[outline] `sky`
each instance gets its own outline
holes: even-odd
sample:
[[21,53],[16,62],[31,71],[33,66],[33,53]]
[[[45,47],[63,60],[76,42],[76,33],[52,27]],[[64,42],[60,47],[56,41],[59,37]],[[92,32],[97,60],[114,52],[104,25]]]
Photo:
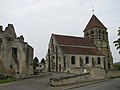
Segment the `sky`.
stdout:
[[116,62],[120,61],[120,56],[113,43],[118,37],[117,35],[117,31],[120,26],[120,0],[0,0],[0,23],[3,27],[4,28],[9,24],[13,24],[16,32],[18,36],[23,35],[25,39],[25,42],[28,42],[34,49],[34,57],[36,56],[40,60],[46,56],[49,41],[52,33],[66,35],[83,37],[84,34],[83,31],[87,24],[93,14],[92,9],[93,6],[94,8],[94,13],[97,17],[107,28],[107,30],[109,34],[109,40],[111,51],[113,56],[114,62]]

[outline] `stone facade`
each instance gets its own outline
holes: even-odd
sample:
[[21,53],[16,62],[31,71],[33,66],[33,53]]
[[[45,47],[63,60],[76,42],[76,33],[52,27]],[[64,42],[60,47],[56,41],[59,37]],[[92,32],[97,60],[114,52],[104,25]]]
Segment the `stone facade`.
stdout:
[[48,47],[48,51],[46,56],[47,64],[46,63],[48,71],[57,72],[63,72],[80,73],[85,73],[87,67],[94,67],[99,68],[97,67],[104,69],[112,69],[113,67],[113,61],[109,45],[108,37],[108,33],[107,30],[103,24],[99,21],[95,15],[94,14],[86,27],[84,31],[84,37],[78,37],[72,36],[60,35],[52,34],[50,40]]
[[4,32],[1,25],[0,28],[0,67],[2,67],[1,70],[1,72],[5,73],[6,75],[19,76],[23,77],[27,75],[33,74],[33,70],[32,66],[33,60],[33,51],[34,51],[32,47],[26,42],[24,42],[24,37],[22,35],[19,37],[18,38],[15,32],[15,30],[12,24],[8,24],[8,25],[5,29],[5,30]]
[[113,60],[109,44],[108,35],[107,29],[98,19],[94,14],[88,23],[84,31],[84,37],[87,37],[93,40],[94,43],[101,52],[106,56],[105,61],[106,65],[105,63],[106,66],[106,69],[112,69],[113,67]]
[[[61,46],[66,46],[64,45],[57,44],[59,43],[57,42],[56,38],[60,36],[58,35],[52,35],[49,46],[48,55],[47,53],[47,58],[46,58],[48,61],[48,71],[59,72],[63,72],[78,73],[84,73],[84,69],[87,67],[97,67],[104,68],[104,61],[105,57],[101,52],[97,51],[96,51],[96,47],[85,46],[76,45],[76,46],[72,45],[73,48],[74,46],[74,48],[78,47],[78,50],[80,47],[80,51],[83,49],[85,52],[81,53],[76,54],[74,53],[65,53],[65,52]],[[93,51],[94,53],[91,52],[89,53],[85,53],[86,52],[84,49],[84,47],[86,47],[85,49],[88,50],[88,51],[89,52],[89,50],[91,51],[95,49],[95,51]],[[67,47],[71,47],[72,46],[71,45],[67,45]],[[68,36],[65,37],[70,38],[71,36],[70,37]],[[80,39],[82,38],[76,37],[79,39]],[[88,40],[84,41],[87,42],[87,41]],[[94,45],[93,42],[92,44]],[[74,38],[73,36],[72,38]],[[91,48],[93,49],[91,49],[90,48]]]

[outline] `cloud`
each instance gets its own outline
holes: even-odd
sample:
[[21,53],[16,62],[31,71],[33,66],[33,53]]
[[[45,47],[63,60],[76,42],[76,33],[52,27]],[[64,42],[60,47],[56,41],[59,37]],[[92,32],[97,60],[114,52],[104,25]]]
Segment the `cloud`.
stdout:
[[49,40],[50,38],[51,33],[66,34],[68,35],[83,36],[83,31],[88,22],[92,15],[92,7],[94,7],[95,11],[95,15],[99,18],[108,29],[110,42],[111,49],[113,53],[114,59],[114,61],[119,61],[119,55],[117,50],[115,50],[115,48],[112,42],[116,39],[118,38],[117,35],[117,30],[119,26],[120,22],[120,17],[119,19],[120,13],[120,9],[119,11],[120,5],[119,6],[120,1],[118,0],[115,1],[111,0],[63,0],[0,0],[0,24],[7,26],[6,24],[11,23],[13,23],[16,29],[17,35],[23,34],[25,38],[26,41],[35,48],[35,56],[38,56],[39,58],[40,59],[44,57],[45,57]]

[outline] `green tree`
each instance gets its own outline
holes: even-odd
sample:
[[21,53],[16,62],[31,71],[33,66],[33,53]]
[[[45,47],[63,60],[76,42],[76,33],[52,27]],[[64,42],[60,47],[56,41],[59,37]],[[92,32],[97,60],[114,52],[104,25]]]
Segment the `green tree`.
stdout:
[[119,26],[118,34],[117,34],[119,37],[116,41],[112,42],[114,43],[117,50],[119,50],[119,54],[120,54],[120,28]]
[[115,64],[114,67],[115,69],[120,71],[120,64]]

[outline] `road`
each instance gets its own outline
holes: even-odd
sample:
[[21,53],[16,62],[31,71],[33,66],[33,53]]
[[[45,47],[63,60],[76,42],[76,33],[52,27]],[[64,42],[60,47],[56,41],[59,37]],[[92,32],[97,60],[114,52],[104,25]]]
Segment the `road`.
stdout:
[[49,79],[52,77],[56,77],[57,75],[57,77],[61,76],[65,76],[67,74],[64,74],[60,73],[62,74],[56,73],[52,76],[43,78],[36,77],[38,78],[33,78],[29,79],[19,80],[15,82],[10,83],[3,85],[5,84],[1,85],[0,86],[0,90],[65,90],[63,88],[65,87],[54,87],[50,86]]
[[120,78],[115,78],[117,79],[113,79],[103,82],[94,84],[86,86],[79,87],[79,86],[75,88],[69,90],[120,90]]
[[113,79],[103,82],[90,85],[86,86],[84,86],[80,87],[78,86],[82,84],[73,85],[63,86],[57,87],[53,87],[49,85],[49,78],[51,77],[46,77],[48,78],[33,78],[29,79],[21,80],[14,82],[3,85],[0,85],[0,90],[67,90],[65,89],[70,90],[68,89],[73,90],[120,90],[120,78]]

